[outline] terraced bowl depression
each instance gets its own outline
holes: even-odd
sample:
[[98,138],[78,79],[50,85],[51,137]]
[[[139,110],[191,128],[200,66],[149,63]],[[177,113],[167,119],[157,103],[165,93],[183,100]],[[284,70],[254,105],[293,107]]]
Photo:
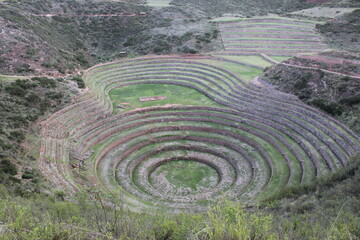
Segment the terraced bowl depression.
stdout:
[[[212,56],[163,56],[132,59],[95,66],[86,71],[84,77],[88,89],[68,107],[56,113],[43,123],[39,164],[42,171],[55,185],[71,193],[90,188],[99,190],[103,197],[116,196],[131,209],[138,211],[164,210],[169,211],[200,211],[219,199],[226,198],[250,204],[271,196],[287,186],[298,186],[310,183],[316,179],[346,165],[350,158],[360,153],[360,139],[345,126],[323,113],[301,103],[296,97],[262,86],[251,84],[248,79],[259,74],[259,67],[250,64]],[[141,102],[140,97],[164,96],[155,101]]]

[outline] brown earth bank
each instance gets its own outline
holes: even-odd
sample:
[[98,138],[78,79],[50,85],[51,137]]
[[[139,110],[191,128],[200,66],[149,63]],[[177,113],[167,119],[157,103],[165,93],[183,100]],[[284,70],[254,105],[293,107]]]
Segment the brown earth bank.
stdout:
[[355,60],[360,58],[360,54],[348,53],[331,51],[333,52],[323,52],[316,55],[299,55],[288,60],[283,63],[294,65],[306,67],[318,68],[342,74],[351,76],[360,77],[360,60]]

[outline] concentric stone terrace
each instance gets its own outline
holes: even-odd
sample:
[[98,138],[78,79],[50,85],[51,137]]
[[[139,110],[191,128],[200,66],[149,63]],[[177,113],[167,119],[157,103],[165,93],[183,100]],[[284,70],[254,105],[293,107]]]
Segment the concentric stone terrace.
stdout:
[[[350,158],[360,152],[360,139],[346,127],[323,113],[303,104],[293,96],[246,82],[240,79],[242,68],[245,72],[257,67],[237,62],[236,72],[223,67],[225,59],[208,56],[190,57],[170,56],[141,58],[95,66],[87,71],[84,76],[88,90],[76,99],[72,105],[56,113],[43,123],[41,154],[39,164],[45,175],[56,185],[72,193],[89,188],[98,190],[105,196],[118,196],[128,207],[149,211],[158,209],[175,211],[190,210],[202,210],[209,204],[221,198],[239,200],[250,204],[276,193],[287,186],[297,186],[313,182],[317,177],[327,174],[346,165]],[[162,86],[178,86],[204,94],[210,103],[206,105],[195,99],[194,104],[183,105],[178,102],[162,105],[160,101],[144,107],[115,108],[120,104],[113,99],[113,91],[142,85],[157,86],[158,95],[163,95]],[[166,99],[171,102],[171,95]]]

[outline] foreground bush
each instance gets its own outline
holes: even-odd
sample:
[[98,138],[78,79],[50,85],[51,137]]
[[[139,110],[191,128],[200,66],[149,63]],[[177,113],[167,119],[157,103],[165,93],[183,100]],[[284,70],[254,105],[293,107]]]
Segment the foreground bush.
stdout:
[[[187,213],[177,214],[161,214],[155,215],[134,213],[124,209],[119,205],[117,209],[111,209],[104,206],[104,202],[95,194],[80,194],[74,202],[62,201],[63,197],[58,198],[37,194],[27,199],[10,195],[0,184],[0,239],[117,239],[190,239],[207,240],[266,239],[358,239],[358,218],[341,210],[337,210],[337,216],[333,219],[329,214],[324,222],[321,218],[323,216],[316,211],[290,216],[286,216],[286,212],[269,214],[260,213],[258,209],[250,212],[237,203],[226,201],[221,202],[204,213],[194,214]],[[324,215],[329,213],[324,210]]]
[[278,239],[271,231],[272,220],[270,216],[263,216],[245,212],[239,204],[229,202],[225,202],[212,208],[208,212],[199,214],[184,214],[174,215],[164,214],[154,215],[133,213],[121,208],[115,210],[106,208],[96,194],[89,198],[85,195],[78,196],[77,203],[62,201],[54,198],[41,195],[34,195],[31,199],[26,199],[9,195],[3,186],[0,190],[0,230],[2,234],[0,239]]

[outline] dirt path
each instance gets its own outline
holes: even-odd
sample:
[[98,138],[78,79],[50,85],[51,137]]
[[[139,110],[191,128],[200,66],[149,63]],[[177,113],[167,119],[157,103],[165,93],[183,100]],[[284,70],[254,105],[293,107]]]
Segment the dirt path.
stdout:
[[259,81],[259,77],[258,76],[256,77],[250,81],[252,84],[259,86],[265,86]]
[[356,79],[360,79],[360,76],[356,75],[350,75],[342,73],[340,73],[324,69],[320,68],[312,67],[308,67],[304,66],[296,65],[280,62],[277,61],[273,59],[269,56],[265,54],[261,53],[260,56],[264,58],[266,60],[276,64],[281,64],[287,66],[288,66],[305,69],[314,70],[319,70],[328,73],[342,76],[347,77],[355,78]]
[[[265,88],[269,89],[276,90],[276,86],[272,85],[271,84],[264,81],[261,81],[259,76],[258,76],[254,78],[249,82],[252,84]],[[286,94],[288,93],[284,93],[282,94]]]
[[[32,16],[47,17],[62,16],[69,17],[73,16],[86,17],[120,17],[118,16],[123,17],[121,16],[130,17],[139,16],[138,14],[124,14],[120,13],[114,14],[78,14],[80,15],[73,14],[75,15],[61,13],[59,14],[31,14]],[[146,14],[142,15],[139,15],[142,16],[146,16]]]
[[0,77],[7,78],[29,78],[34,76],[26,76],[12,75],[4,75],[0,74]]
[[70,74],[66,74],[50,75],[43,74],[31,75],[24,76],[22,75],[6,75],[0,74],[0,78],[14,78],[25,79],[35,77],[47,77],[52,78],[65,77],[72,76],[76,74],[80,74],[80,71],[83,71],[79,69],[76,69],[74,73]]
[[341,76],[354,78],[356,79],[360,79],[360,76],[349,75],[341,73],[336,72],[323,69],[319,68],[311,67],[307,67],[303,66],[295,65],[284,63],[277,63],[279,64],[287,66],[290,66],[298,68],[314,70],[318,70],[328,73],[337,75]]

